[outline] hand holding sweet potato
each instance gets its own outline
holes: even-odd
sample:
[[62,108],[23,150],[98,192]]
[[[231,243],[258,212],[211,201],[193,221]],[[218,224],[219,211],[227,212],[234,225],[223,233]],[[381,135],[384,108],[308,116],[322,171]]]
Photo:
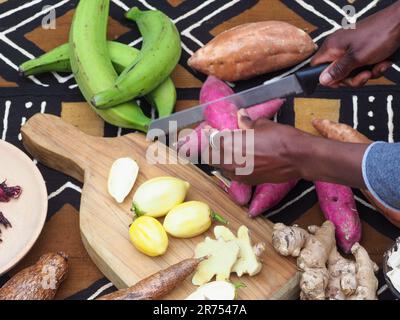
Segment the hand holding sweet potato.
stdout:
[[[365,136],[356,130],[349,126],[345,124],[337,123],[327,120],[314,120],[313,125],[321,135],[327,138],[340,141],[342,142],[357,143],[371,144],[373,141],[369,139]],[[399,212],[393,210],[385,206],[379,201],[367,190],[361,190],[368,200],[374,205],[376,209],[380,212],[390,221],[397,226],[400,227],[400,223]]]

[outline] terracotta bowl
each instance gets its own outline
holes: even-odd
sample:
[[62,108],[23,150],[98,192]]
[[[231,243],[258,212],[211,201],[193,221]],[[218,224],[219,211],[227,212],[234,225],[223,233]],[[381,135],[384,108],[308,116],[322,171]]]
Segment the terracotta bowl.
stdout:
[[399,247],[400,249],[400,236],[391,247],[385,252],[383,262],[383,271],[385,280],[389,288],[394,295],[399,299],[400,299],[400,292],[396,290],[396,289],[387,275],[388,272],[392,270],[387,264],[389,256],[390,256],[391,252],[396,251]]
[[39,170],[30,158],[18,148],[0,139],[0,183],[7,179],[7,184],[11,186],[18,185],[22,187],[22,195],[17,199],[12,199],[6,203],[0,202],[0,210],[13,226],[5,230],[4,226],[0,226],[2,232],[1,237],[2,241],[0,244],[0,275],[3,274],[19,262],[28,252],[31,249],[41,232],[46,219],[48,199],[47,198],[47,192],[44,180]]

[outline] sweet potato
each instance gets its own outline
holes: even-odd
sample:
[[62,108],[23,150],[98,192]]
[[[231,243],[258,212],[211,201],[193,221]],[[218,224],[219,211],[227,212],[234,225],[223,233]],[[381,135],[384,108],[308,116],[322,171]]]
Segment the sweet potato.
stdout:
[[274,99],[258,105],[253,106],[247,109],[246,110],[247,114],[250,118],[251,120],[255,121],[259,119],[266,118],[271,118],[277,114],[280,109],[283,105],[285,101],[284,99]]
[[[238,129],[237,108],[233,103],[217,102],[205,109],[205,122],[201,123],[189,136],[178,142],[178,150],[185,150],[187,156],[195,156],[191,154],[195,149],[199,154],[207,145],[204,140],[203,130],[208,126],[221,130],[226,129],[233,130]],[[200,103],[205,103],[211,101],[217,100],[234,93],[232,89],[222,81],[210,75],[204,85],[200,94]],[[277,99],[252,107],[247,110],[248,115],[253,121],[263,117],[272,117],[280,109],[285,100]],[[251,197],[251,186],[233,181],[229,186],[221,184],[223,188],[237,204],[244,205],[248,203]]]
[[[208,141],[205,141],[205,136],[203,130],[212,127],[205,121],[194,128],[191,134],[188,135],[179,140],[177,144],[177,149],[180,150],[184,148],[186,156],[196,156],[202,152],[207,145]],[[283,104],[285,100],[281,99],[276,99],[257,105],[250,107],[246,110],[248,116],[254,121],[263,118],[271,118],[279,111]]]
[[353,193],[350,187],[324,182],[315,182],[315,184],[320,206],[327,220],[331,221],[335,226],[336,237],[338,246],[346,253],[350,253],[352,246],[361,239],[361,222],[357,210]]
[[188,61],[189,66],[199,71],[208,75],[213,75],[223,80],[230,81],[234,81],[248,79],[259,75],[293,66],[309,57],[315,51],[317,47],[307,33],[300,29],[285,22],[279,21],[266,21],[262,22],[247,23],[228,30],[218,35],[206,45],[197,51]]
[[190,134],[186,135],[178,140],[176,146],[177,150],[183,155],[189,157],[198,157],[202,152],[208,145],[208,141],[207,141],[205,136],[204,131],[207,127],[211,128],[206,121],[202,121],[197,127],[196,126]]
[[[202,130],[208,125],[213,128],[220,130],[228,129],[229,130],[234,130],[238,129],[237,107],[233,103],[227,102],[217,102],[210,105],[204,111],[205,121],[198,126],[191,135],[186,137],[178,143],[178,150],[185,150],[187,156],[194,156],[191,151],[196,150],[200,153],[206,146],[204,142],[204,137]],[[213,76],[209,76],[202,88],[200,94],[200,103],[206,103],[220,99],[234,93],[232,89],[227,84]],[[245,205],[250,201],[252,188],[248,185],[232,181],[230,186],[223,186],[224,190],[228,193],[235,202],[240,205]],[[247,112],[254,121],[261,117],[269,117],[274,115],[280,108],[285,101],[281,99],[277,99],[262,104],[251,107]]]
[[68,270],[67,255],[61,252],[59,253],[51,253],[43,255],[36,264],[21,271],[9,280],[0,290],[0,300],[52,300],[61,284],[65,280]]
[[200,262],[201,262],[207,258],[193,258],[191,259],[187,259],[182,261],[156,273],[140,281],[131,287],[130,288],[122,289],[107,295],[102,296],[97,300],[154,300],[158,299],[172,291],[176,286],[180,284],[190,275],[195,271]]
[[248,213],[250,217],[254,218],[278,204],[296,185],[298,181],[293,179],[292,181],[285,183],[280,183],[276,184],[270,183],[265,183],[257,186],[253,197],[251,201]]
[[242,183],[235,181],[231,181],[230,186],[226,186],[222,181],[220,185],[229,195],[232,199],[234,199],[235,203],[241,206],[245,205],[250,201],[252,193],[252,187],[244,183]]
[[[355,143],[361,143],[370,144],[374,142],[356,130],[349,126],[345,124],[336,123],[329,120],[320,120],[318,119],[313,121],[313,125],[320,134],[325,137],[331,139],[344,142]],[[375,208],[380,212],[390,221],[395,225],[400,228],[400,211],[395,210],[388,208],[384,205],[378,200],[367,190],[360,190],[364,195]]]
[[334,122],[330,120],[326,120],[315,119],[312,123],[315,129],[323,136],[329,139],[340,141],[342,142],[359,143],[371,144],[373,141],[368,138],[359,132],[348,125]]

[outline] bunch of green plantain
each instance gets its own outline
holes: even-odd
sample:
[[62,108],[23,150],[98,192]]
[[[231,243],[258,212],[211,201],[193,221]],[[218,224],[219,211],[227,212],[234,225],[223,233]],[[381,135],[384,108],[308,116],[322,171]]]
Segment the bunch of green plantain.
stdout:
[[81,0],[78,5],[72,23],[70,32],[69,43],[62,45],[35,59],[27,61],[20,66],[20,73],[27,76],[53,71],[60,72],[73,72],[76,81],[84,97],[97,113],[101,117],[107,122],[120,127],[140,130],[146,132],[151,119],[145,115],[134,99],[144,96],[149,103],[156,107],[160,118],[172,114],[176,101],[176,90],[174,84],[169,76],[177,64],[181,54],[181,47],[179,33],[170,19],[160,11],[142,11],[137,8],[133,8],[127,12],[127,18],[136,21],[143,38],[143,43],[141,51],[124,44],[106,40],[110,0],[103,0],[89,1]]

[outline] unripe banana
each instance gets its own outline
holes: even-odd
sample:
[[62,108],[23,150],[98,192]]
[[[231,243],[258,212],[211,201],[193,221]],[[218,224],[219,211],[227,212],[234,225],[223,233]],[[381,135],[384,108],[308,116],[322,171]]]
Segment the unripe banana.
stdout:
[[[112,86],[117,78],[117,74],[112,65],[108,50],[106,37],[110,0],[81,0],[76,9],[71,27],[69,41],[69,48],[71,68],[81,92],[89,103],[92,96]],[[135,103],[131,102],[118,105],[111,109],[107,110],[99,110],[94,108],[96,111],[105,121],[118,126],[147,131],[150,120]]]
[[[71,72],[69,49],[69,43],[60,46],[34,59],[24,62],[19,68],[21,74],[27,76],[55,71],[60,72]],[[155,89],[146,95],[146,99],[156,108],[160,117],[164,117],[170,115],[173,111],[176,101],[176,90],[173,82],[171,78],[167,78],[164,82]],[[139,50],[118,42],[108,41],[108,50],[113,66],[119,75],[132,61],[136,59],[139,53]]]
[[101,92],[94,95],[92,101],[93,105],[99,108],[107,108],[146,94],[151,91],[166,79],[173,70],[178,62],[181,54],[181,46],[179,33],[172,21],[166,15],[161,12],[156,10],[148,11],[141,11],[137,8],[132,8],[126,15],[127,18],[136,21],[143,38],[143,45],[140,53],[136,60],[131,63],[118,78],[112,86]]
[[50,51],[34,59],[25,62],[19,66],[19,70],[20,74],[24,76],[28,76],[40,74],[48,72],[71,72],[69,57],[69,44],[67,43],[57,47]]

